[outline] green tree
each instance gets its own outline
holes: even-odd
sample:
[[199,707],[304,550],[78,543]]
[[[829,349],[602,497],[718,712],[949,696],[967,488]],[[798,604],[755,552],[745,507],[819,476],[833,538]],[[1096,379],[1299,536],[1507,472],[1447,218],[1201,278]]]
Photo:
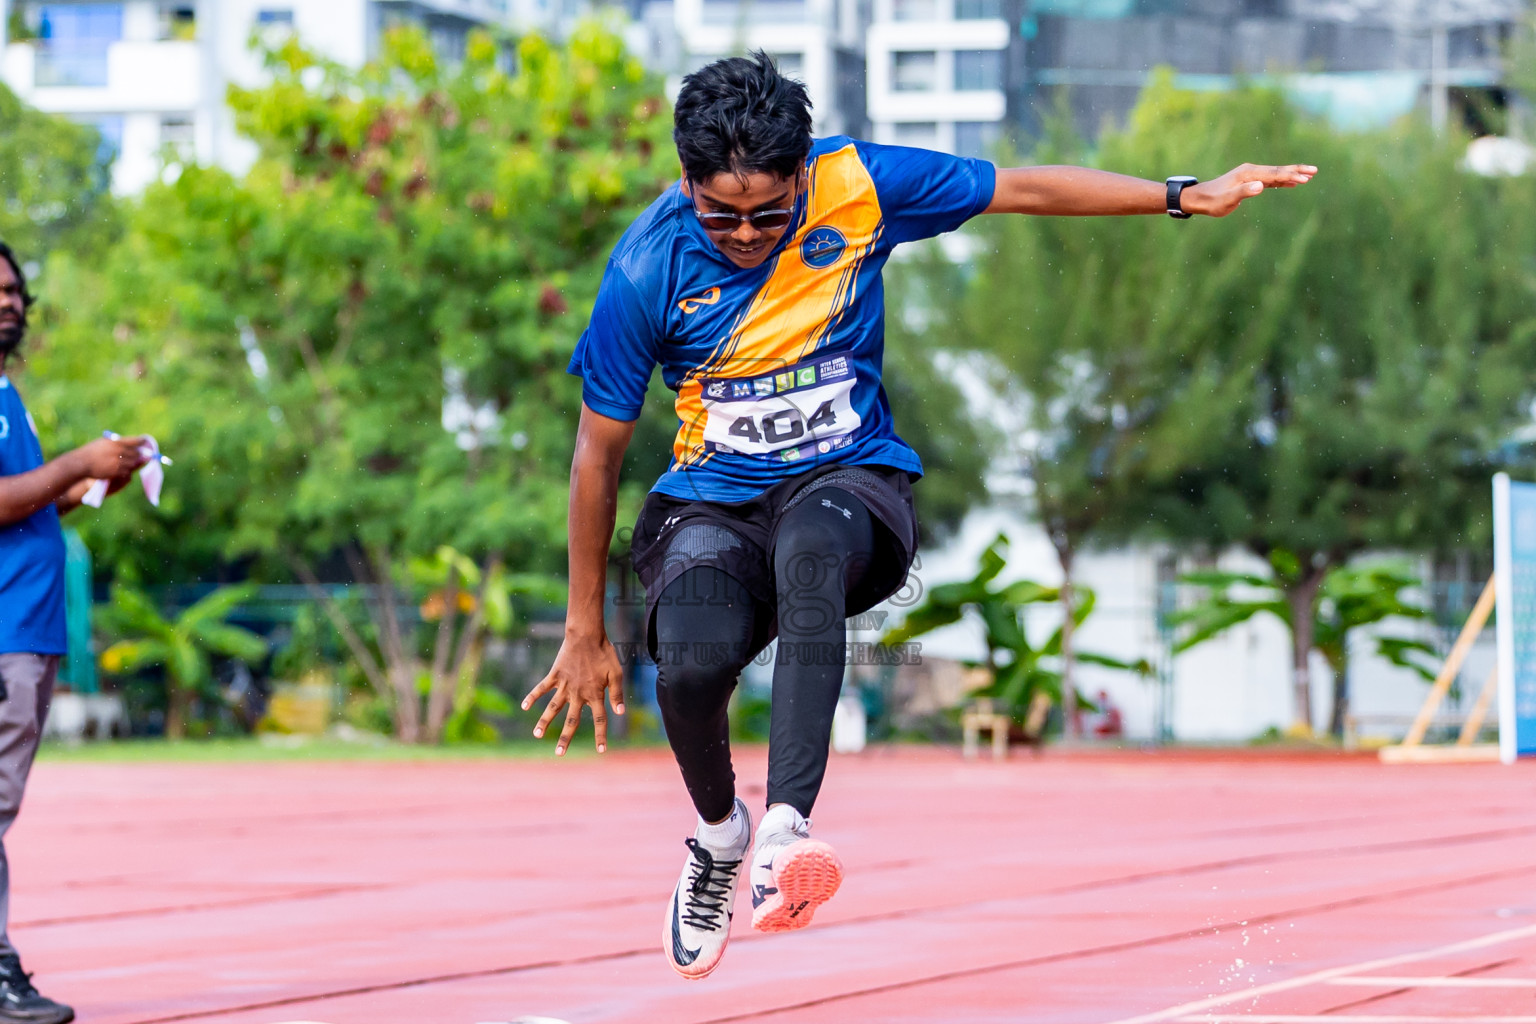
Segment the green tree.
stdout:
[[255,586],[223,587],[197,602],[173,619],[167,618],[143,592],[122,586],[114,587],[111,603],[103,617],[107,631],[126,635],[100,654],[100,666],[109,673],[119,674],[153,666],[164,666],[167,682],[167,712],[164,735],[173,740],[184,738],[193,697],[206,694],[212,682],[211,655],[221,655],[254,664],[265,656],[268,646],[264,638],[226,621],[239,605],[254,596]]
[[[1365,565],[1337,566],[1330,570],[1319,587],[1310,630],[1315,651],[1323,655],[1333,676],[1329,734],[1341,737],[1350,707],[1349,638],[1352,631],[1391,618],[1423,620],[1431,617],[1428,609],[1408,601],[1403,592],[1421,586],[1421,581],[1402,567],[1388,562]],[[1211,570],[1182,575],[1181,582],[1205,589],[1200,601],[1174,614],[1173,621],[1182,634],[1174,646],[1174,654],[1187,651],[1258,615],[1273,615],[1294,633],[1294,608],[1287,591],[1303,570],[1297,559],[1285,551],[1271,553],[1271,576]],[[1387,635],[1375,636],[1374,653],[1431,681],[1435,674],[1424,660],[1437,657],[1433,648],[1421,640]]]
[[0,238],[11,246],[22,260],[42,263],[49,254],[58,248],[89,255],[109,240],[117,224],[116,208],[108,191],[110,155],[96,129],[30,108],[5,86],[0,84]]
[[565,600],[565,588],[556,580],[540,574],[508,574],[498,554],[493,554],[486,568],[446,544],[431,556],[412,559],[406,571],[420,600],[421,616],[428,627],[435,629],[431,662],[421,671],[418,689],[426,692],[425,728],[428,735],[454,739],[494,739],[494,729],[478,717],[480,712],[509,715],[514,705],[499,689],[477,685],[485,641],[489,635],[508,636],[517,625],[514,598],[531,596],[549,603]]
[[1514,427],[1529,419],[1536,320],[1536,281],[1528,255],[1536,249],[1536,186],[1526,179],[1484,180],[1459,169],[1465,140],[1408,124],[1370,133],[1343,134],[1293,111],[1278,91],[1248,86],[1222,95],[1179,91],[1165,75],[1149,87],[1124,130],[1106,133],[1091,161],[1107,169],[1145,175],[1173,170],[1210,175],[1246,159],[1305,160],[1322,168],[1308,189],[1245,207],[1230,220],[985,218],[976,223],[977,270],[958,313],[974,344],[997,358],[1044,439],[1036,482],[1048,528],[1080,543],[1151,533],[1208,549],[1238,544],[1265,558],[1287,551],[1298,570],[1280,581],[1292,610],[1294,707],[1298,724],[1312,722],[1308,657],[1320,588],[1331,570],[1367,548],[1446,549],[1487,543],[1489,478]]
[[[78,270],[83,293],[101,296],[50,331],[51,372],[72,378],[89,366],[101,407],[89,417],[74,415],[62,392],[47,396],[65,436],[99,433],[102,416],[155,433],[176,461],[161,515],[121,502],[89,524],[108,557],[154,578],[188,549],[310,582],[378,694],[392,702],[401,739],[437,740],[446,722],[444,696],[422,700],[417,683],[424,670],[450,690],[465,656],[459,625],[422,627],[407,594],[410,564],[450,544],[476,571],[452,568],[450,586],[486,586],[500,564],[528,571],[559,568],[564,543],[566,480],[580,391],[564,370],[598,285],[607,251],[625,226],[676,173],[662,88],[604,27],[587,23],[559,46],[534,35],[517,42],[513,72],[489,36],[473,35],[462,63],[443,67],[420,32],[391,32],[380,60],[355,71],[321,61],[292,41],[270,56],[271,85],[230,94],[239,125],[260,147],[261,157],[243,180],[212,168],[186,167],[172,183],[151,187],[99,280]],[[367,585],[378,658],[318,584],[324,579]],[[635,484],[624,497],[634,507],[643,489]]]
[[942,298],[960,285],[960,270],[942,258],[933,246],[919,248],[915,258],[887,268],[886,344],[882,380],[894,414],[897,430],[922,458],[926,475],[913,490],[915,507],[926,544],[953,533],[967,512],[987,497],[986,475],[999,448],[999,431],[972,412],[971,403],[938,361],[963,356],[946,324],[935,322],[930,313],[945,306]]

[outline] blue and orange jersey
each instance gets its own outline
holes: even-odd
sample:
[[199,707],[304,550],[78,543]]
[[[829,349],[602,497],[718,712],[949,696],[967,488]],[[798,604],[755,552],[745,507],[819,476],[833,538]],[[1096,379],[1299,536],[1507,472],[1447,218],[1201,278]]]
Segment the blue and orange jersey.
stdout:
[[991,203],[996,171],[988,162],[837,137],[815,141],[790,227],[765,263],[746,270],[733,265],[703,230],[690,199],[674,184],[627,229],[609,260],[588,327],[578,344],[568,370],[583,378],[583,402],[595,412],[625,422],[638,418],[652,372],[659,364],[665,384],[675,392],[678,425],[670,467],[653,489],[685,499],[725,502],[747,501],[783,479],[826,463],[886,466],[920,475],[921,460],[896,433],[881,380],[884,334],[883,266],[896,244],[952,231]]

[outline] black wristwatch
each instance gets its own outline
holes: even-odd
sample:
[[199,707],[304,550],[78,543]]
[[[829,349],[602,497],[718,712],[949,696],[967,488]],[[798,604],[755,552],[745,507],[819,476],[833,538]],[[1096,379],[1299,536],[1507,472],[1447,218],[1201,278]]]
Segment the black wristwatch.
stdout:
[[1193,215],[1183,210],[1181,203],[1181,193],[1187,187],[1198,184],[1198,179],[1192,176],[1182,175],[1166,178],[1166,184],[1167,189],[1166,196],[1167,212],[1170,217],[1177,219],[1188,219]]

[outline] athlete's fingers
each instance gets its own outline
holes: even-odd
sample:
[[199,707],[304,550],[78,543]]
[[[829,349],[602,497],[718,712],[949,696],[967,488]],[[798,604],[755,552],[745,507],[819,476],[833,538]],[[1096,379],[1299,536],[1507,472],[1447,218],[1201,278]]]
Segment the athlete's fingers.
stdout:
[[555,694],[550,700],[535,727],[533,733],[536,738],[542,738],[555,715],[561,707],[568,704],[568,699],[565,688],[557,689]]
[[1307,183],[1316,172],[1316,167],[1311,165],[1292,164],[1288,165],[1264,167],[1262,179],[1267,187],[1293,187]]
[[1295,164],[1285,165],[1260,165],[1244,164],[1235,169],[1232,175],[1236,180],[1243,183],[1262,182],[1265,187],[1294,187],[1308,182],[1318,171],[1314,165]]
[[609,700],[614,712],[619,715],[625,715],[624,688],[623,690],[624,677],[622,672],[617,672],[610,677],[608,689]]
[[566,718],[557,743],[556,754],[562,757],[568,748],[579,726],[582,706],[579,701],[569,701],[566,706]]
[[534,702],[556,686],[555,676],[552,672],[542,680],[531,690],[525,696],[522,701],[521,706],[524,711],[529,710]]
[[607,733],[607,718],[601,693],[590,704],[594,728],[596,749],[599,754],[606,753]]

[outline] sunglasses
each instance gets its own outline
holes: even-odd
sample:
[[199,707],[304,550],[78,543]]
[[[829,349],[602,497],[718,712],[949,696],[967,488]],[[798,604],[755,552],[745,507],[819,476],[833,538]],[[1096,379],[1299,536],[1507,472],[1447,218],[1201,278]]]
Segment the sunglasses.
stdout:
[[704,230],[711,233],[734,233],[744,222],[750,222],[754,228],[760,231],[778,230],[787,227],[793,219],[793,211],[788,209],[768,210],[760,211],[749,214],[740,214],[725,212],[703,212],[696,209],[695,212]]

